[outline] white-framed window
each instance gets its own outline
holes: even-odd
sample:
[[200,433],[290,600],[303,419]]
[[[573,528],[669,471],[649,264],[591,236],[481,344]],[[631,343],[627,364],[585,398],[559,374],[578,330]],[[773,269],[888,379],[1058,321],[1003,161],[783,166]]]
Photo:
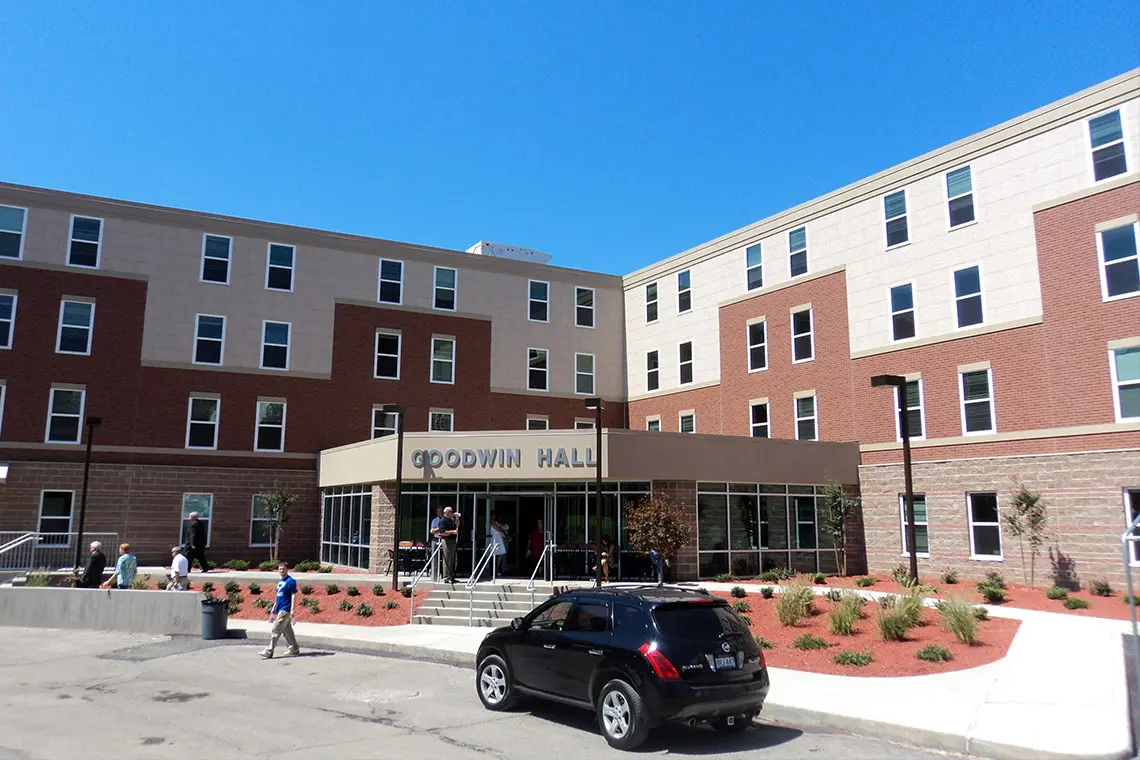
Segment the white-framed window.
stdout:
[[50,392],[48,417],[45,435],[45,443],[79,444],[82,438],[85,403],[85,390],[81,389],[53,387]]
[[[1123,488],[1125,523],[1126,530],[1131,527],[1132,522],[1140,512],[1140,488]],[[1140,564],[1140,542],[1130,541],[1132,564]]]
[[915,313],[913,299],[913,289],[911,282],[891,287],[890,295],[892,334],[892,341],[906,340],[915,337],[916,333]]
[[678,419],[679,423],[679,431],[682,433],[696,433],[695,415],[695,411],[690,410],[679,413]]
[[658,390],[660,386],[659,377],[660,370],[659,359],[659,350],[653,350],[646,353],[646,383],[647,391],[651,392]]
[[[926,499],[926,495],[914,493],[913,498],[916,553],[919,557],[930,557],[928,513]],[[900,522],[900,527],[902,535],[902,552],[903,556],[909,556],[910,552],[908,541],[908,526],[905,494],[899,494]]]
[[42,546],[70,546],[74,499],[74,491],[66,490],[43,490],[41,494],[40,510],[37,528],[39,535],[37,543]]
[[595,427],[595,423],[593,419],[576,418],[575,421],[574,429],[579,430],[588,429],[593,430]]
[[679,384],[683,385],[692,383],[694,378],[693,357],[693,345],[691,341],[687,341],[680,344],[678,353],[679,363]]
[[796,440],[818,440],[817,407],[815,394],[795,398],[796,428]]
[[646,418],[646,430],[650,432],[661,432],[661,420],[660,416],[652,416]]
[[1088,124],[1090,138],[1094,180],[1098,182],[1126,173],[1128,169],[1121,111],[1117,110],[1089,119]]
[[14,334],[14,327],[16,316],[18,297],[16,293],[8,293],[0,292],[0,349],[9,349],[13,346]]
[[993,405],[991,368],[960,373],[959,387],[962,409],[963,435],[976,435],[996,432],[996,423]]
[[266,496],[262,494],[257,494],[252,497],[250,519],[250,547],[273,547],[276,543],[276,524],[268,507]]
[[750,437],[767,438],[771,437],[770,432],[769,405],[767,401],[754,401],[750,403]]
[[434,287],[433,308],[438,310],[451,311],[457,311],[457,269],[437,266],[434,269]]
[[6,380],[0,380],[0,438],[2,438],[3,421],[6,397]]
[[690,311],[692,307],[691,275],[689,270],[685,270],[677,274],[678,313],[685,313]]
[[749,291],[761,288],[763,287],[763,255],[761,243],[757,243],[746,248],[746,287]]
[[100,265],[101,259],[101,249],[103,226],[104,219],[72,215],[67,264],[72,266],[97,269]]
[[63,354],[90,355],[93,333],[93,325],[95,309],[95,304],[91,302],[84,302],[63,300],[61,303],[58,327],[56,352]]
[[977,265],[957,270],[953,274],[955,294],[957,325],[960,329],[983,323],[983,303],[980,276],[980,269]]
[[289,370],[290,346],[291,323],[285,322],[263,321],[263,335],[261,353],[261,369]]
[[549,354],[546,348],[528,348],[528,389],[538,391],[549,391]]
[[397,332],[376,331],[376,357],[374,371],[374,378],[398,380],[400,375],[401,334]]
[[189,515],[197,512],[199,521],[204,524],[207,540],[206,549],[211,546],[213,494],[201,493],[184,493],[182,500],[181,517],[180,524],[179,543],[189,542],[190,526]]
[[258,400],[256,411],[255,438],[255,451],[262,452],[283,452],[285,448],[285,430],[287,405],[284,401]]
[[967,504],[970,539],[970,559],[999,561],[1003,559],[1001,529],[999,515],[998,494],[993,492],[967,493]]
[[972,167],[968,165],[946,173],[945,178],[947,198],[947,204],[948,224],[951,229],[965,225],[975,221],[974,198],[972,184]]
[[793,363],[800,363],[814,360],[814,344],[813,311],[811,307],[797,310],[791,313],[793,359]]
[[398,415],[394,413],[385,412],[383,404],[377,404],[372,406],[371,423],[371,437],[372,439],[395,435],[397,431]]
[[1120,422],[1140,420],[1140,346],[1116,349],[1110,352],[1110,367],[1112,383],[1114,390],[1113,396],[1116,422]]
[[818,547],[815,501],[814,496],[798,495],[792,497],[792,507],[795,516],[796,548],[801,549],[814,549]]
[[789,273],[792,278],[808,273],[808,256],[806,227],[800,227],[790,231],[788,235],[790,255],[789,260]]
[[232,246],[232,238],[228,236],[223,236],[206,233],[203,237],[203,248],[200,281],[221,284],[229,285],[230,265]]
[[575,353],[575,393],[582,395],[593,395],[595,392],[595,355],[587,353]]
[[0,205],[0,258],[17,259],[22,259],[26,227],[27,209],[18,207]]
[[549,322],[549,283],[544,281],[528,280],[528,320],[538,322]]
[[527,415],[526,422],[526,430],[549,430],[549,420],[548,416],[542,415]]
[[902,189],[884,196],[884,222],[887,248],[905,244],[909,241],[906,189]]
[[[925,423],[922,385],[921,379],[907,381],[905,389],[905,412],[907,416],[910,436],[912,440],[925,439]],[[895,420],[896,434],[896,440],[901,441],[901,428],[896,406]],[[896,388],[896,403],[898,402],[901,389]]]
[[265,289],[292,293],[295,257],[295,247],[291,245],[269,242],[267,248]]
[[1106,301],[1140,295],[1140,259],[1137,242],[1140,232],[1140,223],[1133,223],[1097,232],[1097,244],[1101,275],[1102,297]]
[[646,307],[646,322],[651,323],[656,322],[658,318],[658,287],[657,283],[651,283],[646,285],[645,289]]
[[226,319],[223,315],[196,314],[194,357],[191,363],[207,365],[222,365],[224,360],[224,351]]
[[429,429],[434,432],[454,432],[454,414],[453,410],[447,409],[431,409],[429,412]]
[[220,415],[220,398],[190,395],[188,403],[188,410],[186,444],[187,449],[217,449]]
[[402,284],[404,269],[403,261],[387,259],[379,259],[377,302],[398,305],[402,305]]
[[749,372],[755,372],[767,369],[766,320],[762,319],[747,325],[748,344]]
[[455,378],[455,354],[456,342],[454,338],[443,336],[433,336],[432,341],[431,364],[431,382],[439,384],[454,384]]
[[578,327],[589,328],[595,328],[595,291],[593,288],[581,287],[575,287],[575,324]]

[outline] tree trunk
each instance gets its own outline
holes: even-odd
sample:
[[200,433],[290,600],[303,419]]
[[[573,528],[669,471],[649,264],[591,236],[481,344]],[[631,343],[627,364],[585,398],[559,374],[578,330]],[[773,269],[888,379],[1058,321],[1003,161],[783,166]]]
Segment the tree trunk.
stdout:
[[1026,567],[1024,555],[1024,541],[1019,535],[1019,547],[1021,556],[1023,573],[1023,580],[1027,579],[1026,578]]

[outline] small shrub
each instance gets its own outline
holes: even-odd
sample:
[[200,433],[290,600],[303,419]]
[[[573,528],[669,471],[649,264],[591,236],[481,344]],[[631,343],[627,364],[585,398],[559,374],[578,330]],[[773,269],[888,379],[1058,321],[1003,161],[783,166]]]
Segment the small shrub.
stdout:
[[413,590],[411,586],[405,586],[400,589],[401,594],[406,598],[410,598],[412,596]]
[[[321,566],[319,562],[308,560],[304,560],[295,564],[294,570],[298,572],[310,572],[319,570]],[[274,567],[270,569],[276,569]]]
[[832,656],[832,660],[837,664],[858,667],[865,667],[873,661],[873,658],[869,652],[858,652],[845,650]]
[[986,573],[984,583],[989,583],[1003,590],[1007,589],[1007,584],[1000,572],[995,570],[991,570]]
[[1140,607],[1140,595],[1134,595],[1130,597],[1126,595],[1122,597],[1122,601],[1126,604],[1129,604],[1130,600],[1134,600],[1136,605]]
[[880,634],[883,640],[889,642],[899,642],[904,641],[909,627],[907,614],[897,606],[881,607],[876,618]]
[[327,584],[325,587],[326,594],[330,596],[337,595],[340,591],[340,587],[336,584]]
[[267,572],[271,572],[277,570],[278,563],[272,560],[267,560],[259,563],[258,568],[260,571]]
[[832,602],[836,602],[840,601],[842,597],[842,593],[837,589],[829,589],[824,595],[826,599]]
[[1006,596],[1004,588],[996,585],[987,581],[983,581],[978,583],[976,587],[978,591],[988,603],[995,604],[1000,603],[1005,601]]
[[758,576],[758,580],[769,583],[778,583],[781,579],[780,574],[773,570],[769,570],[762,573]]
[[953,660],[953,655],[947,648],[936,645],[929,645],[916,652],[915,657],[920,660],[932,662],[947,662]]
[[858,612],[852,606],[841,603],[834,606],[829,614],[830,622],[830,632],[835,635],[849,636],[853,634],[854,625],[858,619]]
[[271,608],[272,604],[268,599],[262,598],[258,598],[254,603],[258,608],[263,609],[267,609]]
[[958,581],[958,574],[956,570],[952,569],[947,569],[940,575],[940,580],[943,584],[950,585],[955,585]]
[[972,645],[977,642],[977,626],[979,619],[976,614],[974,605],[958,599],[948,599],[942,601],[937,608],[940,614],[943,628],[953,634],[961,644]]
[[395,609],[400,606],[398,601],[393,599],[385,601],[385,609]]
[[327,574],[333,572],[333,567],[329,565],[320,565],[318,571],[318,572]]
[[864,576],[856,579],[856,585],[860,587],[869,587],[874,585],[876,581],[875,577],[868,576]]
[[214,583],[211,581],[205,581],[202,585],[202,592],[208,595],[212,594],[214,587]]
[[154,586],[155,590],[165,590],[167,584],[162,581],[157,581]]
[[240,591],[240,584],[235,581],[229,581],[224,585],[224,589],[227,594],[231,594]]
[[733,610],[739,613],[746,613],[751,611],[751,606],[748,601],[744,600],[736,600],[732,605]]
[[309,600],[308,608],[312,614],[316,615],[320,613],[321,609],[318,601],[314,598]]
[[810,615],[812,610],[812,603],[814,595],[811,588],[798,580],[784,585],[782,593],[776,603],[776,612],[780,623],[785,626],[792,626]]
[[1055,586],[1048,589],[1045,593],[1047,597],[1052,600],[1060,600],[1065,599],[1068,595],[1068,590],[1059,586]]
[[900,596],[896,607],[901,614],[905,617],[908,628],[923,625],[925,621],[923,613],[924,603],[924,598],[920,588],[912,588],[908,593]]
[[255,582],[251,582],[247,587],[250,594],[255,596],[260,595],[261,591],[261,585]]
[[770,641],[765,638],[757,636],[754,637],[755,642],[760,649],[770,649],[774,646]]
[[351,597],[359,596],[360,592],[356,586],[349,586],[346,590],[346,594]]
[[372,587],[372,593],[376,596],[385,596],[385,591],[383,584],[377,584]]
[[888,594],[880,597],[877,601],[878,606],[883,609],[894,608],[899,600],[899,596],[894,594]]
[[25,587],[49,587],[51,584],[51,577],[44,573],[29,573],[25,578]]
[[1113,595],[1113,589],[1106,579],[1096,580],[1089,583],[1089,591],[1093,596],[1107,597]]
[[364,617],[369,617],[373,615],[373,609],[362,601],[357,608],[356,612],[357,616]]
[[227,595],[227,600],[231,603],[235,603],[241,605],[245,600],[244,596],[237,592],[235,592]]
[[744,599],[747,594],[746,590],[740,586],[734,586],[730,592],[730,596],[734,598],[740,599]]
[[133,582],[131,586],[133,590],[149,590],[150,586],[149,581],[144,577],[136,577]]
[[343,611],[351,611],[354,607],[353,603],[349,602],[347,599],[342,599],[338,605],[338,610]]
[[728,583],[734,581],[734,576],[730,573],[723,573],[715,576],[715,581],[721,583]]
[[238,571],[245,571],[249,569],[249,562],[244,560],[231,559],[225,563],[224,567]]
[[827,580],[827,576],[821,572],[816,572],[811,577],[813,583],[817,585],[822,585],[826,584]]
[[975,606],[973,610],[976,620],[984,622],[988,620],[988,612],[985,608],[980,606]]
[[744,622],[747,627],[751,628],[752,624],[752,619],[748,614],[742,613],[737,613],[738,617]]
[[809,634],[803,634],[795,639],[791,645],[794,648],[802,650],[817,650],[829,648],[831,645],[823,638]]
[[774,588],[770,586],[762,587],[760,591],[762,598],[767,599],[771,599],[774,595]]
[[1091,606],[1087,600],[1077,597],[1070,597],[1065,600],[1064,604],[1065,608],[1070,610],[1087,609]]
[[227,610],[229,615],[236,615],[240,611],[240,607],[241,603],[235,598],[230,598],[228,601]]
[[302,595],[307,596],[311,595],[314,591],[314,587],[309,584],[305,584],[300,586],[300,591]]
[[905,565],[899,564],[892,570],[891,575],[892,579],[901,584],[906,584],[910,579],[909,568]]

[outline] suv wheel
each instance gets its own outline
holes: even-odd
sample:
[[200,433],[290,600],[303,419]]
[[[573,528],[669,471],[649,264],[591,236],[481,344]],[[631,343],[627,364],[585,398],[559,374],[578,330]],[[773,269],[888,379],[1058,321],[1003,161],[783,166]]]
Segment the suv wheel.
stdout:
[[502,658],[497,655],[488,655],[478,664],[476,681],[478,696],[486,709],[494,711],[502,711],[510,709],[517,700],[517,694],[514,688],[509,670]]
[[611,747],[621,750],[631,750],[642,744],[648,735],[649,721],[642,698],[632,686],[623,680],[615,679],[606,683],[599,695],[596,709],[598,726]]
[[729,735],[738,734],[744,732],[747,728],[751,726],[754,713],[745,713],[733,716],[718,718],[711,721],[714,730],[719,733]]

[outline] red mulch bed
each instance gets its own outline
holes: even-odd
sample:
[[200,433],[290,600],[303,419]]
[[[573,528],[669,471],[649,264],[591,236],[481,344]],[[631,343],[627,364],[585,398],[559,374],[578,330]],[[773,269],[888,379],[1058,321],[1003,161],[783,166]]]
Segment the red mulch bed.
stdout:
[[[295,614],[295,622],[304,622],[372,626],[408,625],[410,600],[386,588],[383,596],[375,596],[371,586],[358,586],[359,596],[347,596],[347,585],[338,582],[339,590],[336,595],[328,595],[325,584],[311,583],[303,574],[298,580],[299,586],[312,585],[312,594],[300,596]],[[237,613],[229,616],[238,619],[253,619],[268,620],[270,610],[258,608],[256,599],[262,598],[272,603],[275,597],[275,583],[260,584],[260,595],[250,594],[249,584],[239,584],[243,601]],[[314,615],[309,608],[299,605],[299,601],[307,598],[315,598],[321,611]],[[357,609],[362,601],[373,610],[372,616],[362,617],[357,614]],[[429,594],[426,590],[414,595],[417,611]],[[213,595],[220,598],[225,595],[224,584],[215,584]],[[352,611],[343,611],[337,608],[342,599],[354,605]],[[391,600],[396,602],[398,607],[387,610],[386,603]],[[195,584],[195,590],[201,590],[200,584]]]
[[[953,634],[942,629],[938,613],[930,608],[924,611],[926,625],[912,628],[903,642],[884,642],[879,634],[876,622],[877,605],[870,601],[864,608],[865,617],[856,626],[853,636],[838,636],[830,633],[828,613],[832,603],[818,596],[814,603],[815,615],[791,627],[782,626],[775,615],[776,599],[764,599],[758,594],[749,594],[747,600],[752,610],[747,613],[752,622],[751,632],[770,641],[773,647],[763,651],[769,666],[821,673],[870,677],[907,676],[924,675],[966,669],[993,662],[1004,657],[1020,625],[1018,620],[992,618],[979,623],[979,643],[971,647],[958,643]],[[837,665],[831,658],[843,649],[859,652],[869,651],[874,660],[863,667]],[[935,663],[916,659],[915,652],[931,644],[943,646],[953,654],[954,660]],[[791,643],[802,634],[811,634],[827,640],[833,646],[820,650],[799,650],[791,647]],[[734,601],[726,592],[715,592],[716,596]]]

